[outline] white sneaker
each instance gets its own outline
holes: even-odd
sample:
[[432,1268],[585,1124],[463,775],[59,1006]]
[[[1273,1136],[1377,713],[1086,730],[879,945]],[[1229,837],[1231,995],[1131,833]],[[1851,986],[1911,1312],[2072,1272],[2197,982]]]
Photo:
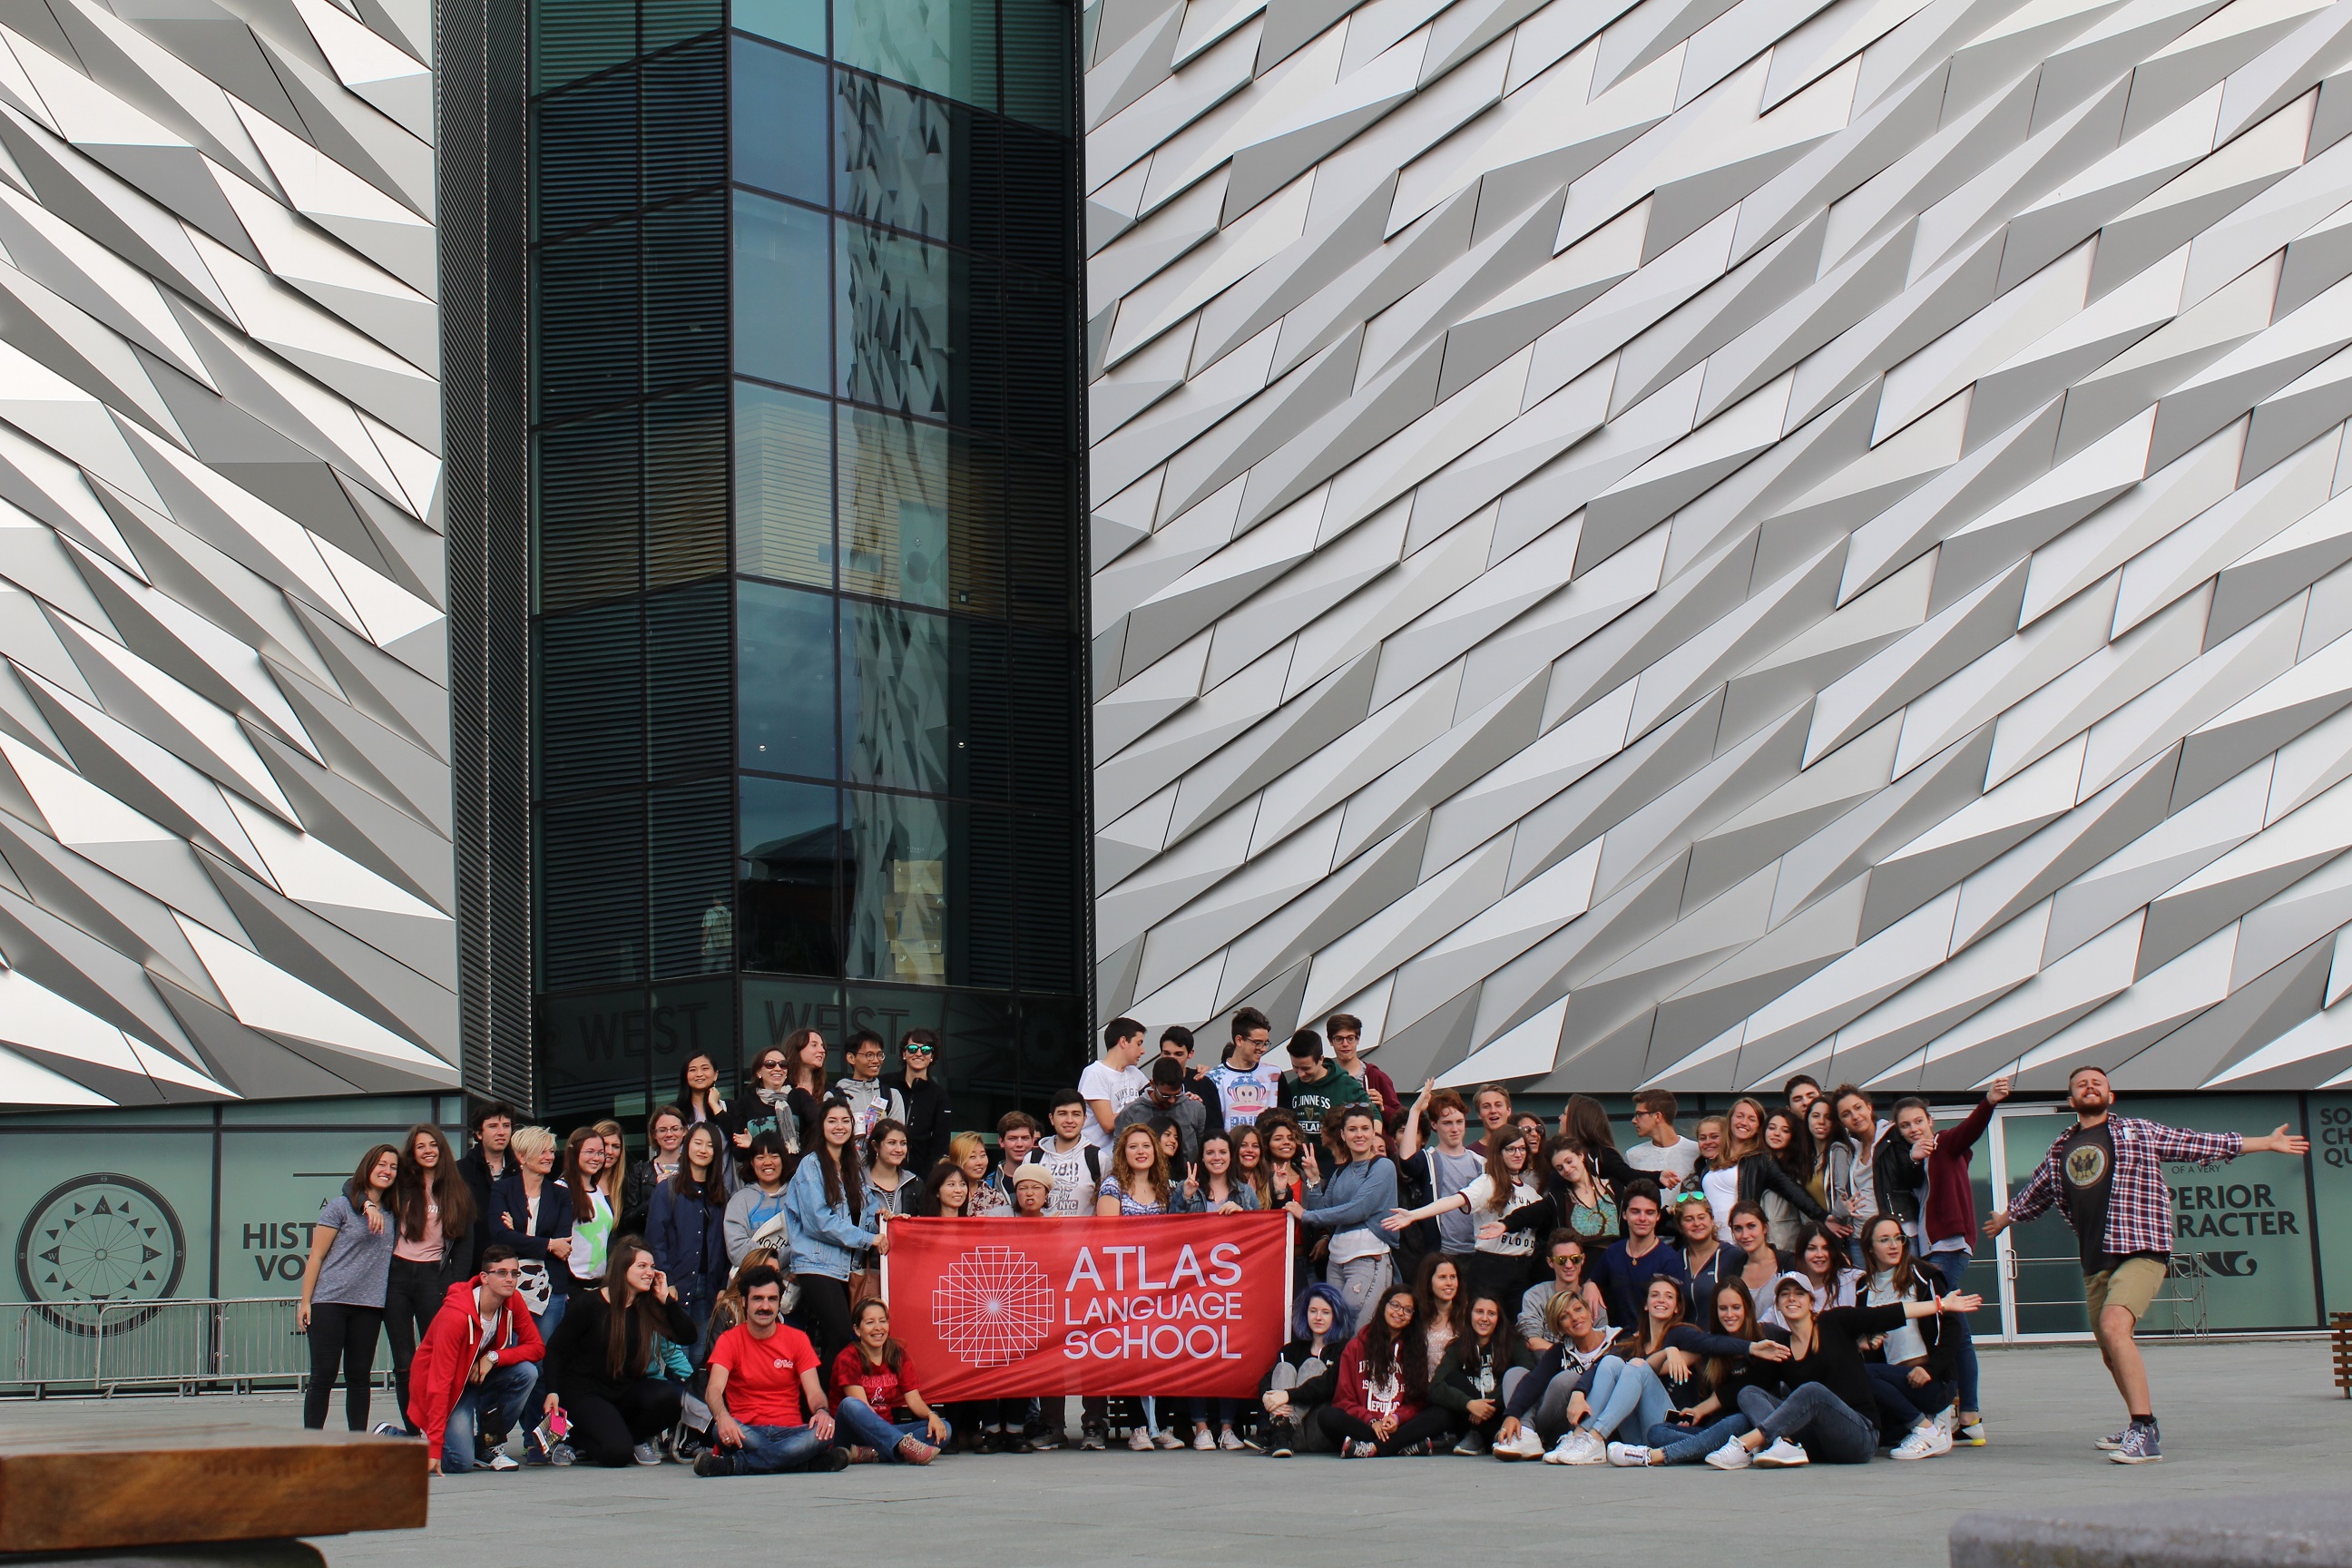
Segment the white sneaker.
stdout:
[[1155,1447],[1150,1434],[1139,1426],[1131,1429],[1128,1445],[1132,1451],[1140,1452],[1153,1451]]
[[1496,1441],[1493,1447],[1494,1457],[1498,1460],[1514,1461],[1543,1458],[1545,1451],[1538,1436],[1532,1427],[1522,1426],[1514,1436]]
[[1579,1433],[1571,1431],[1563,1435],[1550,1450],[1542,1455],[1542,1463],[1553,1465],[1567,1465],[1572,1462],[1570,1456],[1576,1450]]
[[515,1470],[520,1468],[516,1460],[502,1450],[493,1451],[487,1462],[487,1468],[493,1472],[503,1472]]
[[1755,1458],[1736,1436],[1727,1440],[1722,1447],[1706,1456],[1705,1463],[1720,1469],[1730,1470],[1750,1468]]
[[1810,1464],[1809,1457],[1803,1448],[1783,1438],[1777,1438],[1764,1449],[1754,1456],[1755,1464],[1759,1468],[1794,1468]]
[[1159,1447],[1164,1450],[1179,1450],[1186,1447],[1181,1439],[1176,1436],[1172,1431],[1162,1430],[1157,1436],[1156,1441]]
[[1648,1468],[1652,1463],[1652,1450],[1645,1446],[1612,1442],[1607,1445],[1607,1458],[1610,1465],[1620,1468]]
[[1955,1436],[1958,1430],[1958,1412],[1956,1406],[1948,1405],[1937,1413],[1933,1419],[1935,1426],[1948,1437]]
[[1607,1463],[1607,1442],[1598,1434],[1586,1429],[1574,1434],[1579,1442],[1567,1462],[1572,1465],[1586,1466],[1600,1466]]
[[1225,1427],[1221,1430],[1216,1439],[1216,1447],[1221,1450],[1228,1452],[1243,1451],[1246,1446],[1244,1441],[1233,1428]]
[[1205,1426],[1195,1427],[1195,1436],[1191,1447],[1195,1450],[1205,1452],[1216,1450],[1216,1443],[1213,1435]]
[[1890,1457],[1895,1460],[1909,1461],[1925,1459],[1949,1451],[1950,1440],[1932,1425],[1916,1427],[1898,1444],[1893,1447]]

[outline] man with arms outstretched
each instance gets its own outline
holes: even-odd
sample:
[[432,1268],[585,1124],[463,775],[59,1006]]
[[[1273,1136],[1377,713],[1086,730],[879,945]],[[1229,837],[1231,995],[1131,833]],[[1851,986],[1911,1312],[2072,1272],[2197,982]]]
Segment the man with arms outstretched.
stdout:
[[1989,1237],[2059,1205],[2078,1239],[2088,1314],[2103,1357],[2127,1407],[2127,1426],[2097,1443],[2117,1463],[2139,1464],[2162,1458],[2144,1363],[2133,1332],[2167,1277],[2174,1227],[2162,1163],[2178,1161],[2210,1167],[2251,1152],[2307,1153],[2309,1142],[2283,1125],[2272,1134],[2255,1137],[2185,1131],[2135,1118],[2111,1115],[2116,1097],[2105,1070],[2085,1065],[2069,1075],[2068,1097],[2078,1121],[2056,1141],[2023,1188],[1984,1227]]

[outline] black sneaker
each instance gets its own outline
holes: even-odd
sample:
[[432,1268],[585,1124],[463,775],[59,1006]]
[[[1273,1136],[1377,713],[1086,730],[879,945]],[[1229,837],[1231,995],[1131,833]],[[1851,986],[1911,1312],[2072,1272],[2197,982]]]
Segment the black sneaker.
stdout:
[[1095,1426],[1087,1426],[1083,1428],[1078,1447],[1081,1451],[1101,1452],[1106,1450],[1107,1443],[1104,1428]]
[[820,1457],[808,1468],[818,1472],[837,1472],[846,1468],[851,1461],[851,1456],[845,1448],[829,1446],[821,1451]]
[[1034,1452],[1051,1452],[1058,1450],[1066,1445],[1066,1439],[1062,1433],[1055,1431],[1042,1431],[1027,1435],[1028,1448]]
[[734,1456],[718,1449],[713,1449],[698,1456],[693,1464],[694,1472],[698,1477],[708,1478],[730,1477],[738,1474]]
[[982,1455],[992,1455],[1002,1451],[1003,1434],[984,1430],[978,1433],[971,1452]]

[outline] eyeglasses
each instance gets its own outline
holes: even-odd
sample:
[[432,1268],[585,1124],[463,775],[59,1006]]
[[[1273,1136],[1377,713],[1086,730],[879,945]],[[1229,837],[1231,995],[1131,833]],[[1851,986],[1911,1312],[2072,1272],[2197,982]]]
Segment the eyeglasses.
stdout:
[[520,1269],[513,1268],[486,1268],[482,1271],[486,1277],[503,1279],[520,1279]]
[[933,1054],[935,1047],[926,1045],[910,1044],[902,1047],[902,1055],[918,1055],[929,1056]]

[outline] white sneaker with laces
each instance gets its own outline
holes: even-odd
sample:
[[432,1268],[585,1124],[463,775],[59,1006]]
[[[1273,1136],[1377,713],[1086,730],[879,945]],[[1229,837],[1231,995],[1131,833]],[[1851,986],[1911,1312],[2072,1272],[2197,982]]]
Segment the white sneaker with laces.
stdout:
[[1607,1447],[1607,1457],[1610,1466],[1621,1468],[1648,1468],[1652,1462],[1652,1450],[1645,1446],[1612,1442]]
[[1911,1461],[1931,1458],[1941,1452],[1948,1452],[1949,1441],[1932,1426],[1923,1426],[1913,1429],[1904,1439],[1892,1449],[1890,1457],[1895,1460]]
[[1499,1460],[1513,1461],[1542,1458],[1545,1451],[1538,1436],[1531,1427],[1522,1426],[1514,1436],[1496,1441],[1493,1447],[1494,1457]]
[[1736,1436],[1727,1440],[1721,1447],[1706,1456],[1705,1462],[1715,1468],[1729,1470],[1749,1468],[1754,1463],[1754,1457]]
[[1809,1456],[1803,1448],[1784,1438],[1778,1438],[1753,1458],[1758,1468],[1794,1468],[1810,1464]]
[[1132,1451],[1140,1452],[1153,1451],[1155,1447],[1150,1433],[1139,1426],[1131,1429],[1128,1445]]
[[1607,1443],[1600,1435],[1588,1430],[1580,1430],[1573,1435],[1577,1440],[1576,1446],[1566,1462],[1572,1465],[1584,1466],[1600,1466],[1607,1463]]
[[487,1462],[487,1468],[494,1472],[503,1472],[515,1470],[520,1468],[516,1460],[502,1450],[492,1452]]
[[1216,1439],[1216,1447],[1223,1451],[1236,1452],[1244,1450],[1246,1446],[1242,1438],[1230,1427],[1224,1427],[1219,1434]]
[[1580,1434],[1574,1430],[1563,1435],[1550,1450],[1542,1455],[1542,1463],[1556,1465],[1567,1465],[1572,1462],[1570,1456],[1576,1449]]
[[1935,1426],[1948,1437],[1955,1436],[1958,1430],[1958,1407],[1948,1405],[1937,1413],[1933,1419]]
[[1186,1447],[1181,1439],[1176,1436],[1172,1431],[1162,1431],[1158,1436],[1156,1440],[1159,1447],[1164,1450],[1178,1450]]
[[1204,1426],[1196,1427],[1192,1447],[1197,1451],[1214,1451],[1216,1445],[1215,1439],[1208,1428]]

